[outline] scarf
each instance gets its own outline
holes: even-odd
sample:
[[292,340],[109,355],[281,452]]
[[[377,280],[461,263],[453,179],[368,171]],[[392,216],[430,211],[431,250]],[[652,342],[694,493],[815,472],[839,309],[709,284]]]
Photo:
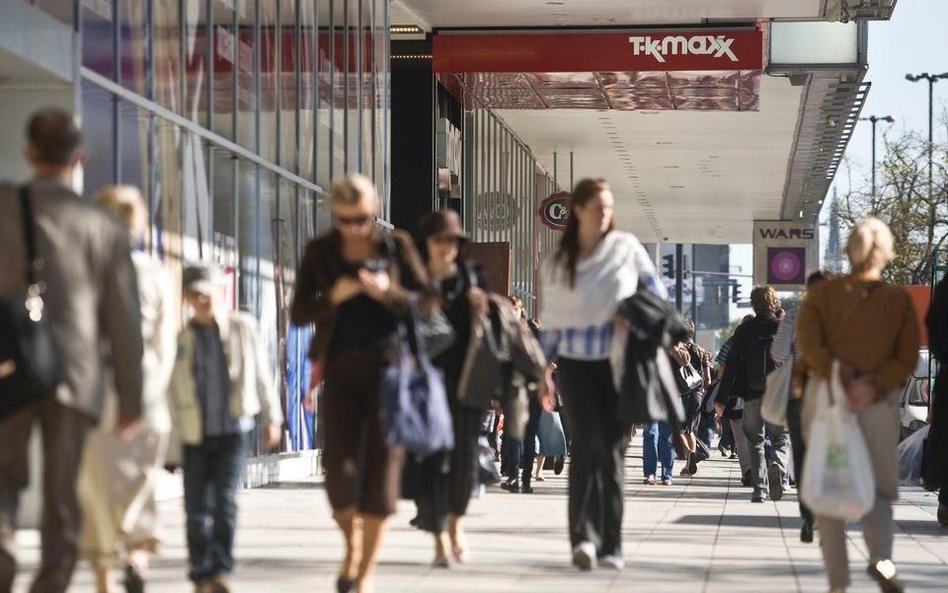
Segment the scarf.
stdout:
[[640,273],[651,270],[648,254],[633,234],[613,230],[604,237],[590,256],[577,262],[575,287],[569,287],[567,272],[561,262],[554,262],[554,258],[549,258],[541,268],[542,294],[540,317],[546,330],[557,330],[605,325],[613,319],[620,303],[636,292]]

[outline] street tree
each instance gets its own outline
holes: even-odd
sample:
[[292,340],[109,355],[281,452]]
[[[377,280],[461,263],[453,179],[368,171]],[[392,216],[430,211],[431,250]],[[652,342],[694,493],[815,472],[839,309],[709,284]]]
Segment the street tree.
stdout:
[[876,193],[872,192],[869,175],[850,184],[851,190],[840,198],[840,215],[843,224],[850,229],[859,220],[870,215],[878,217],[890,227],[895,241],[895,258],[885,271],[886,280],[901,284],[927,284],[931,281],[933,257],[938,250],[947,247],[948,237],[948,144],[938,143],[933,147],[933,172],[931,190],[928,181],[928,139],[915,131],[886,134],[883,138],[882,158],[878,164]]

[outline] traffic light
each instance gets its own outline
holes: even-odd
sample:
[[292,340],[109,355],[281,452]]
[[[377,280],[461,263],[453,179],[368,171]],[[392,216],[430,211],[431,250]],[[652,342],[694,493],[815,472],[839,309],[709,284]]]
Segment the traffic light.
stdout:
[[670,278],[675,278],[675,256],[670,254],[662,257],[663,263],[663,276]]
[[731,286],[732,291],[731,298],[732,302],[736,304],[740,301],[741,295],[741,288],[739,284],[736,283]]

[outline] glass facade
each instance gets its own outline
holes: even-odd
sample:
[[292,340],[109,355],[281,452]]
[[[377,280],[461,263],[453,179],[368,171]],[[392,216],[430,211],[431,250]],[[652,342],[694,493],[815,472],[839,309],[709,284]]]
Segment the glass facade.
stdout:
[[184,263],[196,261],[215,262],[227,272],[229,306],[254,314],[259,319],[281,388],[290,424],[289,450],[313,447],[312,421],[298,408],[305,391],[308,329],[289,327],[288,314],[299,255],[307,240],[330,226],[326,191],[333,178],[347,172],[363,172],[375,181],[381,194],[381,219],[388,219],[389,73],[389,0],[78,0],[82,51],[81,116],[89,153],[84,177],[87,196],[109,183],[127,183],[140,187],[152,212],[148,249],[167,264],[176,279]]

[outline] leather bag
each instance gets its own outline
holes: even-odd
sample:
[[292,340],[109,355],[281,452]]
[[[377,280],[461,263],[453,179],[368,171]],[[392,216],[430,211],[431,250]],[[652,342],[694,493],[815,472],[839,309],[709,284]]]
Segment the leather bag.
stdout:
[[25,293],[9,297],[0,301],[0,418],[51,395],[61,381],[61,371],[50,331],[48,315],[44,308],[45,287],[39,276],[42,266],[42,260],[38,254],[35,233],[35,225],[28,187],[21,187],[19,194],[27,256],[26,276],[27,286]]

